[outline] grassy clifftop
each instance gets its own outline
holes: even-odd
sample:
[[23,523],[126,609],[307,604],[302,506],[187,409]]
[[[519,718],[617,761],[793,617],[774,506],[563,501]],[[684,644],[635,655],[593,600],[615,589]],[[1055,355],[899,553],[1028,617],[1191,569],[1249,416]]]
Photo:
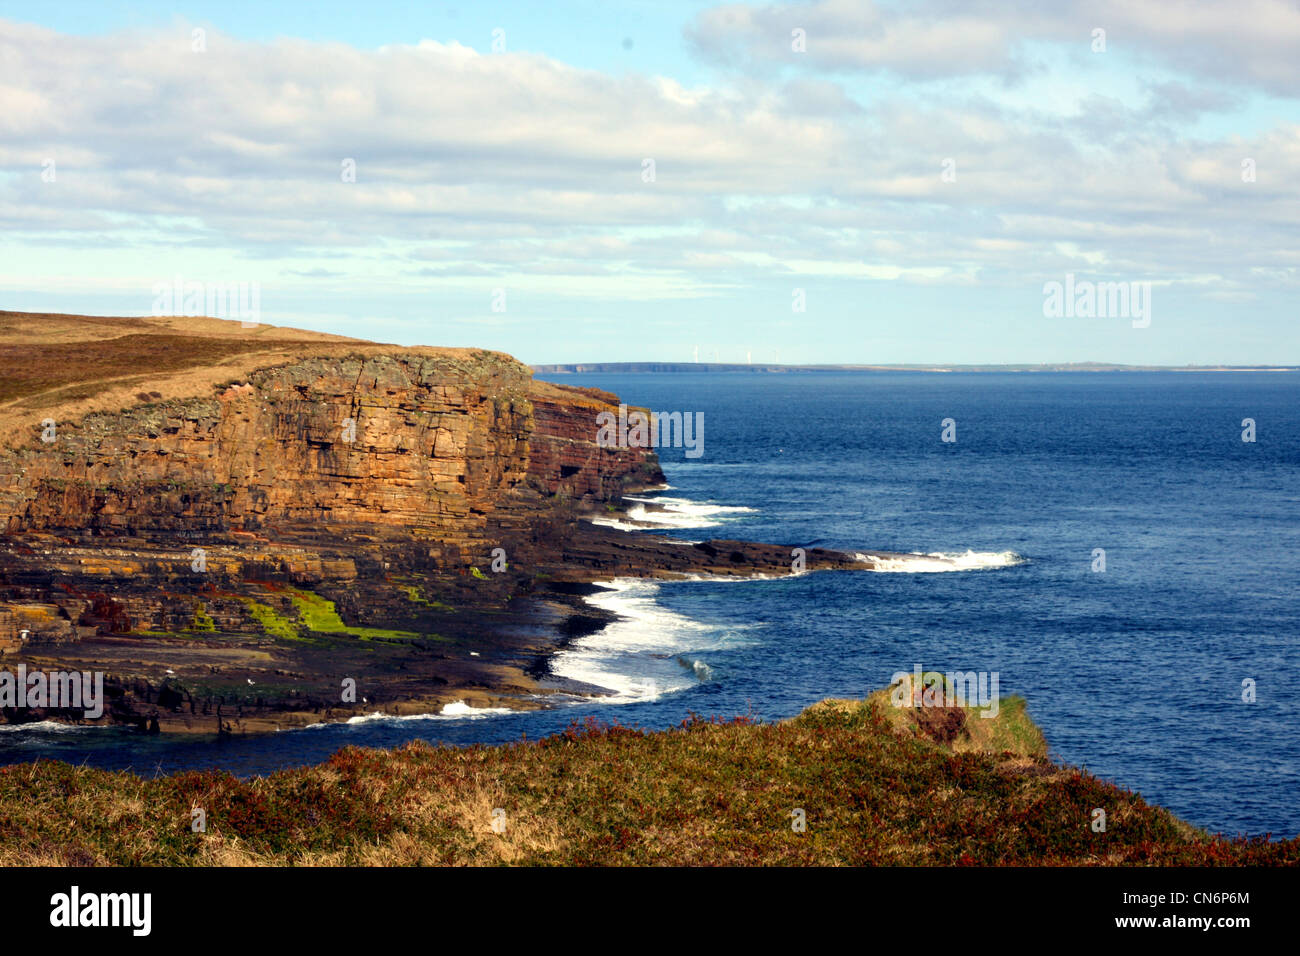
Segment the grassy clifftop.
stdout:
[[526,375],[526,368],[504,354],[475,349],[395,346],[313,331],[259,324],[247,328],[239,322],[205,317],[109,317],[0,311],[0,446],[22,439],[33,424],[48,416],[62,422],[97,412],[115,412],[141,403],[211,396],[217,387],[257,370],[313,358],[403,354],[452,361],[490,360],[510,364]]
[[[418,742],[390,752],[347,748],[322,765],[245,781],[217,772],[191,772],[151,780],[48,762],[0,769],[0,864],[121,864],[125,865],[342,864],[782,864],[1160,864],[1293,865],[1300,862],[1300,841],[1225,840],[1207,836],[1129,792],[1048,760],[1021,702],[1004,701],[1000,715],[991,722],[952,712],[939,722],[920,712],[895,710],[878,694],[864,702],[826,701],[783,723],[692,721],[673,731],[652,733],[616,726],[576,726],[556,737],[498,747],[436,748]],[[204,810],[206,833],[190,830],[195,808]],[[1106,811],[1106,832],[1092,829],[1096,808]]]

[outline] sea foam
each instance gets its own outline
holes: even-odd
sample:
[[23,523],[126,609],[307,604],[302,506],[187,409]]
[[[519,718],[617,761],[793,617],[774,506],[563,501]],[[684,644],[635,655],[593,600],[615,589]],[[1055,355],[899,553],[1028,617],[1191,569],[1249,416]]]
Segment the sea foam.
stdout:
[[725,516],[744,513],[753,513],[756,509],[740,506],[729,506],[697,502],[688,499],[675,497],[649,497],[627,496],[625,500],[633,503],[622,518],[601,516],[592,519],[592,523],[624,530],[713,527],[723,523]]
[[1009,567],[1026,563],[1026,559],[1014,551],[984,552],[968,550],[963,553],[934,552],[927,554],[875,553],[856,552],[854,556],[856,560],[874,565],[870,570],[883,573],[929,573],[982,570]]
[[[553,657],[550,670],[558,676],[598,686],[611,692],[600,701],[621,704],[650,700],[697,685],[713,675],[707,664],[694,656],[697,652],[730,644],[734,628],[724,632],[657,605],[656,600],[660,586],[657,582],[635,578],[620,578],[602,585],[609,590],[584,598],[590,604],[616,613],[619,617],[594,634],[577,639]],[[679,659],[690,659],[690,665],[680,665]]]

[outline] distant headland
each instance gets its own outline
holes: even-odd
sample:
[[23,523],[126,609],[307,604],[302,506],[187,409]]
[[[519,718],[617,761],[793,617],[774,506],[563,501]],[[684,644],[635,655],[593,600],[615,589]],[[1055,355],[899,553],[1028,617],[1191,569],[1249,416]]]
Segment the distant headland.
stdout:
[[713,373],[904,372],[956,373],[1067,372],[1300,372],[1300,366],[1277,366],[1191,365],[1183,366],[1129,365],[1097,362],[1030,364],[955,365],[919,364],[879,365],[845,364],[823,365],[799,365],[699,362],[596,362],[590,363],[536,364],[529,366],[535,374]]

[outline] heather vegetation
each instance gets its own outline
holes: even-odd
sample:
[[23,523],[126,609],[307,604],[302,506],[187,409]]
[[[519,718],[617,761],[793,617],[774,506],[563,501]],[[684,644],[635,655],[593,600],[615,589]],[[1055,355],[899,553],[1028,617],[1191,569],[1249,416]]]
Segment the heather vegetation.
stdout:
[[[243,781],[223,772],[190,772],[148,779],[46,761],[0,769],[0,863],[156,865],[630,864],[1255,865],[1300,863],[1300,840],[1226,839],[1202,833],[1133,793],[1048,759],[1021,702],[1005,701],[996,720],[985,722],[968,712],[933,715],[891,708],[879,693],[866,701],[826,701],[785,723],[693,719],[666,733],[590,722],[544,740],[457,749],[414,743],[392,751],[346,748],[321,765]],[[193,810],[204,810],[205,832],[192,832]],[[1092,826],[1097,807],[1107,811],[1104,833]]]

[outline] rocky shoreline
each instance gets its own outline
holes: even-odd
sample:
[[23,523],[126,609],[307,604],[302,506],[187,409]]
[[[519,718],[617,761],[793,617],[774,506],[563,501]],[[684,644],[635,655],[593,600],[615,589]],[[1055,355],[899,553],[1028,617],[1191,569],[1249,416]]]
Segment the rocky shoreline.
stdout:
[[[663,486],[664,477],[653,449],[598,445],[598,416],[620,406],[614,394],[537,382],[528,368],[501,353],[387,346],[265,327],[257,334],[216,320],[118,319],[0,314],[8,344],[0,355],[0,490],[0,671],[103,673],[105,701],[97,721],[165,733],[261,733],[369,715],[431,713],[456,700],[472,706],[536,708],[556,694],[600,694],[602,689],[556,680],[545,665],[568,641],[603,627],[613,615],[584,601],[600,581],[618,577],[773,576],[804,570],[865,568],[854,556],[812,548],[794,558],[794,546],[732,541],[689,542],[606,526],[637,527],[624,498]],[[0,722],[87,721],[84,709],[0,700]],[[66,380],[91,355],[98,378]]]
[[[476,708],[540,709],[553,694],[599,696],[605,690],[556,677],[549,672],[549,660],[573,640],[599,631],[617,615],[584,600],[604,590],[597,582],[620,577],[777,576],[791,573],[789,547],[734,541],[709,541],[691,544],[655,535],[601,528],[577,518],[561,551],[548,555],[522,547],[532,571],[461,577],[434,590],[427,580],[420,594],[428,606],[376,623],[413,628],[410,634],[423,633],[436,623],[436,638],[375,637],[360,644],[350,637],[321,634],[300,644],[254,634],[137,632],[96,634],[60,644],[32,644],[0,654],[0,671],[25,664],[28,671],[104,671],[106,703],[105,716],[91,722],[76,713],[46,708],[0,711],[8,724],[49,720],[129,726],[144,732],[208,734],[273,732],[379,714],[398,716],[437,713],[454,701]],[[864,564],[850,556],[811,548],[805,559],[808,569],[862,570]],[[345,702],[335,693],[334,680],[343,673],[356,682],[356,700]]]

